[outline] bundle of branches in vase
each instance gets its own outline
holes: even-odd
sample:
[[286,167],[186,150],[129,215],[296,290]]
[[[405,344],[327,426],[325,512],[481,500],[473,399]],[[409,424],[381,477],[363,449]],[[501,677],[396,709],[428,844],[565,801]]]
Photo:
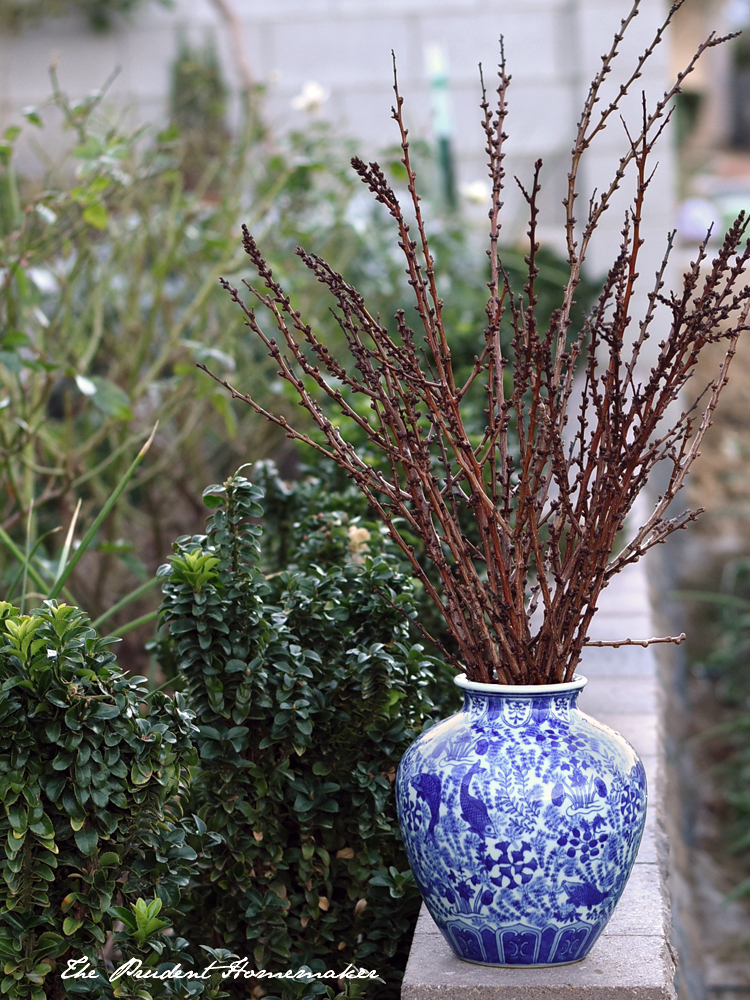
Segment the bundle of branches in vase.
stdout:
[[[447,654],[472,682],[545,685],[572,680],[600,595],[616,573],[697,517],[699,510],[671,511],[711,421],[740,332],[746,329],[750,295],[743,272],[750,252],[744,216],[735,221],[712,260],[705,240],[676,292],[664,287],[673,233],[638,318],[632,315],[642,241],[641,224],[651,173],[651,153],[668,120],[670,103],[703,50],[726,40],[710,36],[662,99],[643,110],[639,129],[628,131],[625,150],[608,188],[594,195],[578,219],[578,181],[581,162],[597,135],[619,115],[621,104],[664,34],[675,7],[610,103],[599,107],[602,87],[640,3],[635,0],[590,88],[575,138],[564,206],[569,277],[550,321],[542,325],[536,311],[537,223],[541,160],[523,194],[528,206],[527,278],[522,290],[511,288],[499,247],[508,80],[503,57],[493,110],[483,89],[482,110],[492,188],[489,241],[490,281],[482,348],[467,379],[457,382],[439,288],[420,205],[397,81],[393,116],[400,131],[410,222],[379,164],[351,160],[356,173],[393,218],[415,302],[416,323],[399,311],[395,335],[369,310],[362,296],[317,255],[298,248],[300,259],[332,294],[351,356],[336,358],[279,286],[252,235],[244,228],[243,244],[263,287],[246,286],[278,331],[273,337],[235,287],[223,282],[278,365],[278,375],[293,387],[325,438],[322,443],[220,379],[234,396],[338,464],[366,496],[443,616],[459,652]],[[620,251],[581,330],[571,329],[571,309],[593,235],[619,187],[633,177],[632,203],[624,219]],[[615,553],[616,540],[655,467],[662,464],[665,484],[650,515]],[[695,387],[693,376],[702,350],[719,341],[727,348],[714,381]],[[467,432],[465,412],[477,391],[484,395],[485,427],[478,441]],[[346,439],[345,426],[356,425],[386,462],[370,462]],[[653,364],[643,364],[644,346],[655,330],[661,338]],[[438,575],[427,571],[408,538],[417,535]],[[510,350],[502,347],[501,322],[511,325]],[[354,405],[356,393],[370,402],[367,410]]]

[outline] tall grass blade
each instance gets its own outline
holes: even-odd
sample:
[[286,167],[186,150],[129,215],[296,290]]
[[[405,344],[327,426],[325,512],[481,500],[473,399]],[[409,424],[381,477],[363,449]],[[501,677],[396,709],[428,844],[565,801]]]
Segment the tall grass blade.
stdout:
[[77,564],[90,546],[99,528],[108,515],[127,486],[151,445],[154,439],[158,425],[158,421],[147,440],[94,521],[62,572],[58,576],[49,594],[50,599],[57,597]]
[[[134,601],[157,585],[159,581],[156,577],[153,577],[126,595],[101,614],[96,620],[91,623],[92,627],[98,630],[102,624],[124,607]],[[131,623],[120,628],[128,629],[135,626]]]
[[25,549],[23,564],[22,591],[21,595],[20,608],[22,615],[25,610],[28,574],[30,561],[32,521],[33,517],[34,501],[32,496],[29,508],[27,521],[27,525]]
[[57,572],[55,578],[55,583],[60,578],[64,570],[68,560],[74,536],[75,528],[81,508],[82,500],[79,498],[71,520],[70,526],[60,555]]
[[[25,564],[25,554],[15,546],[4,532],[0,529],[0,540],[9,550],[19,563],[19,569],[8,588],[6,592],[6,599],[12,603],[14,594],[24,572]],[[44,541],[52,535],[62,530],[59,526],[45,533],[37,539],[29,554],[29,571],[36,584],[40,585],[41,576],[34,575],[31,571],[36,553]],[[45,592],[49,583],[44,584]]]

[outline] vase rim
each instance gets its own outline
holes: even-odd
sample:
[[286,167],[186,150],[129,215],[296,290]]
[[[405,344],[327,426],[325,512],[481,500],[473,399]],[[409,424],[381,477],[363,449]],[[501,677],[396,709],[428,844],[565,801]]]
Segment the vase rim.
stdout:
[[569,682],[537,685],[498,684],[475,682],[468,679],[465,674],[459,674],[453,678],[454,684],[463,690],[471,692],[501,695],[524,696],[537,696],[549,694],[557,695],[581,691],[589,681],[584,675],[574,674],[573,680]]

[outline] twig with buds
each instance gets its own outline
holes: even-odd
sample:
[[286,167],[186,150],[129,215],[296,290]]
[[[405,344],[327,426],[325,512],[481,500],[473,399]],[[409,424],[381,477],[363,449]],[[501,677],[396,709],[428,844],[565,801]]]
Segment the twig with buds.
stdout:
[[[413,330],[400,310],[393,335],[368,309],[361,295],[316,255],[298,248],[297,255],[332,295],[351,357],[338,358],[293,307],[247,228],[242,243],[260,278],[260,287],[245,283],[254,300],[271,318],[280,339],[266,333],[256,312],[228,282],[222,282],[278,365],[278,376],[290,384],[324,436],[322,444],[219,378],[232,395],[339,465],[364,493],[441,612],[459,650],[451,660],[476,682],[557,683],[573,677],[600,594],[616,573],[695,518],[699,511],[668,512],[696,457],[722,390],[738,336],[747,328],[750,294],[743,272],[750,256],[744,215],[730,229],[712,263],[704,242],[677,293],[663,288],[671,237],[635,335],[631,318],[652,150],[668,119],[668,106],[701,52],[723,40],[711,36],[663,98],[650,111],[644,100],[640,128],[632,134],[609,187],[591,201],[580,235],[574,213],[581,159],[619,107],[664,33],[675,7],[610,103],[595,117],[595,107],[625,30],[639,10],[635,0],[589,91],[574,144],[565,200],[569,276],[559,308],[545,326],[536,314],[537,224],[541,161],[537,162],[530,187],[521,189],[529,212],[527,278],[521,293],[511,287],[499,248],[507,92],[510,80],[502,56],[494,112],[483,89],[482,108],[492,189],[489,242],[490,276],[484,343],[467,381],[457,384],[435,270],[421,210],[396,78],[393,116],[399,129],[411,224],[379,164],[352,160],[356,173],[393,218],[415,302],[417,322]],[[570,311],[593,232],[630,169],[635,176],[632,206],[624,221],[620,250],[583,329],[571,333]],[[618,536],[655,466],[667,464],[667,485],[647,520],[613,557]],[[718,377],[692,395],[692,401],[675,419],[673,412],[694,375],[700,353],[713,342],[727,345]],[[668,327],[651,371],[640,373],[640,354],[659,313],[667,313]],[[471,440],[464,414],[476,392],[484,395],[485,428],[479,440]],[[371,463],[346,439],[346,422],[362,431],[385,462]],[[417,535],[438,577],[426,570],[408,538]],[[581,360],[583,389],[572,414],[576,362]],[[509,354],[502,346],[501,323],[513,328]],[[622,645],[679,640],[671,637],[595,644]],[[355,404],[355,396],[368,401],[369,414]],[[575,419],[572,447],[565,427]],[[331,406],[342,415],[340,424],[331,420]]]
[[683,632],[677,636],[657,637],[653,637],[649,639],[637,640],[628,638],[619,640],[587,640],[583,645],[589,647],[608,647],[617,648],[628,645],[635,646],[647,647],[653,644],[668,643],[679,645],[686,640],[686,633]]

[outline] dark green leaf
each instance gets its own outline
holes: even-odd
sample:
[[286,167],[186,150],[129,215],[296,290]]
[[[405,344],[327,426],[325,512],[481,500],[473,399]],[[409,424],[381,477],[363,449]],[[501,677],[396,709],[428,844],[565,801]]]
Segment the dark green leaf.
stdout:
[[99,838],[97,832],[91,827],[84,827],[74,832],[74,835],[77,847],[85,856],[91,856],[94,852],[97,846]]

